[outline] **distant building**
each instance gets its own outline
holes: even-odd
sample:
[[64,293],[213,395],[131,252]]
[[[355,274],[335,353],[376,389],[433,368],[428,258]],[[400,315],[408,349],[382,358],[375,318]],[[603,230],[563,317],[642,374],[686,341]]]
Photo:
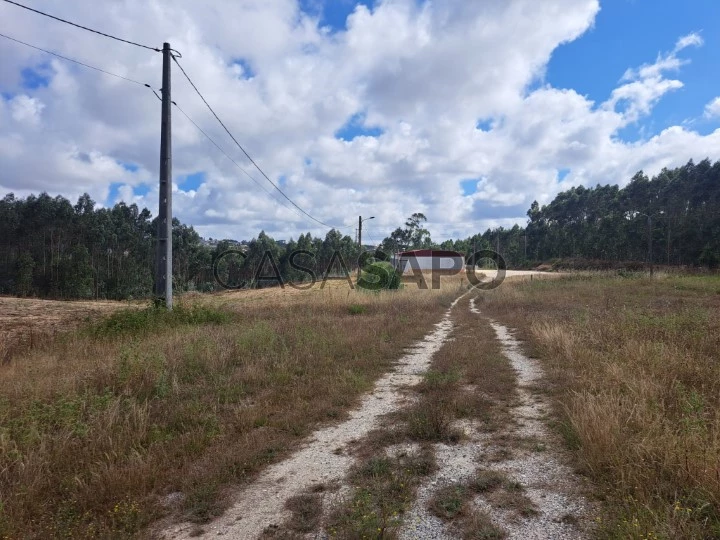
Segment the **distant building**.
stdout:
[[465,263],[464,256],[458,252],[446,250],[436,250],[424,249],[401,252],[395,256],[393,262],[394,266],[400,270],[405,274],[411,274],[417,271],[441,271],[451,273],[457,273],[462,271],[465,267]]

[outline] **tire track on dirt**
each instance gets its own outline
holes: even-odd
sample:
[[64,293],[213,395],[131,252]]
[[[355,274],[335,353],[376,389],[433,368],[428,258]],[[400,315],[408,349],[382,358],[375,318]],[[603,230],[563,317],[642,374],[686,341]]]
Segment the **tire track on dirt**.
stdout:
[[[502,351],[517,373],[517,391],[518,403],[510,410],[517,424],[505,433],[495,434],[493,438],[509,435],[520,441],[530,441],[534,449],[527,448],[528,444],[513,448],[512,458],[493,464],[491,468],[504,473],[512,480],[521,484],[525,494],[532,502],[536,509],[520,519],[505,510],[492,505],[487,497],[479,496],[475,503],[488,513],[495,522],[508,532],[509,538],[526,539],[575,539],[588,537],[590,504],[582,494],[581,479],[567,466],[559,448],[559,441],[549,431],[544,421],[550,405],[533,387],[544,377],[543,370],[537,361],[529,358],[523,354],[520,343],[508,328],[492,320],[488,320],[502,346]],[[475,299],[470,299],[470,310],[476,314],[481,315],[475,304]],[[488,441],[488,452],[493,452],[493,442],[491,437]]]
[[241,489],[229,510],[222,516],[210,523],[202,526],[201,532],[196,524],[184,523],[173,526],[161,533],[162,538],[173,539],[222,537],[245,540],[259,537],[266,528],[278,525],[291,515],[284,505],[288,499],[321,483],[326,484],[341,480],[348,472],[355,459],[342,450],[348,444],[365,436],[378,425],[378,418],[402,407],[404,398],[401,388],[418,384],[431,363],[433,355],[443,346],[453,328],[451,313],[457,302],[469,291],[456,299],[447,310],[443,318],[425,338],[411,347],[390,372],[378,380],[373,390],[363,398],[359,406],[349,413],[349,419],[340,424],[322,429],[314,433],[304,447],[288,458],[267,468],[253,483]]

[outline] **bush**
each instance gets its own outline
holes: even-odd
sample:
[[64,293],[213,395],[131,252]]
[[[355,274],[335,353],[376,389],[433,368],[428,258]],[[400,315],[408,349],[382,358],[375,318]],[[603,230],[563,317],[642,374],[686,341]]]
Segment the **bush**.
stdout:
[[377,261],[365,266],[362,271],[358,283],[358,287],[368,290],[384,290],[388,289],[395,290],[401,288],[401,273],[395,269],[391,263],[384,261]]

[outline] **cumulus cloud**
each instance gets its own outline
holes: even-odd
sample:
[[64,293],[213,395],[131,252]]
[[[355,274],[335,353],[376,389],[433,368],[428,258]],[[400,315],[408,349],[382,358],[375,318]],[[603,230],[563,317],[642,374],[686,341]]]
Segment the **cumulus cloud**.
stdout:
[[[80,0],[61,5],[64,16],[154,47],[168,40],[183,56],[181,62],[228,126],[270,177],[301,207],[352,236],[358,214],[377,216],[368,226],[368,238],[380,240],[417,210],[426,213],[435,237],[470,234],[491,225],[509,225],[521,219],[533,198],[545,202],[570,185],[627,181],[640,167],[649,173],[693,159],[716,156],[720,131],[704,136],[680,127],[670,128],[647,140],[627,144],[618,138],[618,131],[648,114],[664,95],[683,86],[678,74],[691,46],[703,45],[698,33],[679,38],[672,52],[659,55],[653,63],[629,68],[605,102],[596,103],[572,90],[540,85],[553,50],[589,31],[599,10],[598,0],[380,1],[372,8],[357,5],[342,30],[324,28],[316,14],[304,12],[297,0],[245,0],[198,3],[191,0],[123,0],[107,4]],[[0,190],[22,195],[43,190],[73,198],[86,191],[103,204],[119,199],[156,209],[160,104],[148,89],[67,63],[13,43],[2,41],[0,73]],[[174,73],[173,99],[251,175],[257,184],[213,146],[177,110],[173,110],[174,214],[206,236],[250,238],[263,229],[279,238],[297,237],[304,230],[323,235],[325,230],[298,212],[249,164],[209,114],[177,69]],[[13,36],[159,88],[161,55],[107,40],[1,4],[0,19],[12,22]],[[204,172],[203,184],[185,189],[180,178]],[[55,13],[60,7],[50,0],[37,0],[32,6]],[[349,125],[357,134],[339,139],[335,134]],[[460,184],[469,181],[475,192],[465,194]],[[36,74],[36,84],[28,87],[27,74]]]

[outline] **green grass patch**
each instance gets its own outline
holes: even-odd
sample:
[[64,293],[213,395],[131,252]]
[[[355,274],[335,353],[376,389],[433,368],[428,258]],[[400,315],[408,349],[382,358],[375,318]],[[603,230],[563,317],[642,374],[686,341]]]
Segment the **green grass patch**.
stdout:
[[351,304],[348,308],[348,312],[352,315],[359,315],[365,313],[366,309],[366,306],[359,304]]
[[194,305],[190,307],[179,305],[170,310],[154,307],[138,310],[127,309],[115,313],[88,328],[88,333],[94,338],[113,338],[131,336],[141,336],[162,331],[166,329],[187,325],[226,324],[231,320],[230,313],[206,306]]
[[371,457],[357,464],[350,473],[349,479],[354,488],[353,495],[339,504],[330,514],[326,530],[334,537],[347,539],[366,538],[394,538],[397,530],[401,524],[403,515],[413,501],[415,491],[422,479],[432,473],[436,467],[433,454],[427,450],[395,457]]

